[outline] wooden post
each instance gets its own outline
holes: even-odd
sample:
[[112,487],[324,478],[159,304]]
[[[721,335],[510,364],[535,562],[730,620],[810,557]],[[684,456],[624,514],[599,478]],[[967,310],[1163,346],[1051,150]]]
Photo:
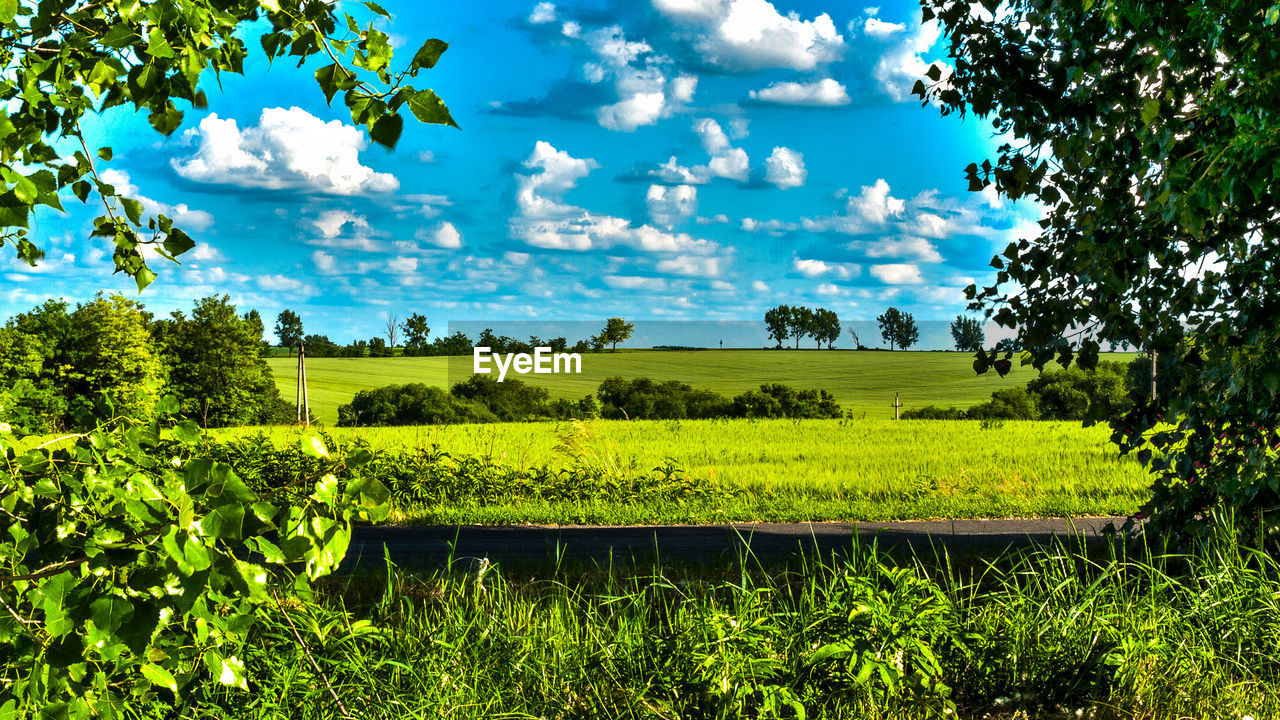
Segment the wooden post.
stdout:
[[1151,373],[1150,398],[1153,402],[1157,396],[1157,361],[1158,353],[1154,350],[1152,350],[1150,368]]
[[894,417],[895,421],[900,419],[900,409],[902,406],[898,393],[895,393],[895,400],[893,405],[894,409]]
[[309,427],[309,399],[306,380],[305,357],[305,346],[300,344],[299,348],[296,397],[297,417],[299,424]]
[[302,389],[303,367],[303,348],[301,344],[299,348],[298,363],[296,374],[296,395],[295,399],[296,417],[298,424],[302,424]]

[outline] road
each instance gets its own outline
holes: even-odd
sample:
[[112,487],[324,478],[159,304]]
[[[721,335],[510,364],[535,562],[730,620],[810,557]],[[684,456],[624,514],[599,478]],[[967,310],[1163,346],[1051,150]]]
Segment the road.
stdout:
[[449,556],[467,561],[482,558],[509,566],[542,565],[559,557],[572,562],[651,562],[655,559],[714,564],[733,559],[746,547],[763,562],[785,561],[807,550],[826,554],[852,545],[855,535],[863,543],[877,542],[881,548],[930,551],[931,546],[943,546],[951,555],[996,552],[1010,547],[1044,543],[1056,538],[1079,537],[1091,542],[1101,539],[1107,526],[1122,527],[1125,517],[1076,518],[904,521],[900,522],[750,523],[723,525],[641,526],[386,526],[357,528],[347,555],[346,567],[381,567],[385,547],[394,563],[404,568],[440,566]]

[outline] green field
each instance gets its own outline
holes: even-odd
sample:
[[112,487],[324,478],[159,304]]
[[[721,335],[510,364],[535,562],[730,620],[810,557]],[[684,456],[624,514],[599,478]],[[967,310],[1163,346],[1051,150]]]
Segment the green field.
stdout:
[[[381,450],[436,445],[455,456],[481,456],[509,466],[565,468],[579,462],[610,467],[622,476],[648,471],[670,459],[697,483],[720,483],[736,492],[730,499],[649,504],[604,499],[587,503],[544,502],[523,497],[495,503],[461,503],[451,507],[397,507],[400,522],[519,523],[523,522],[662,523],[768,520],[779,521],[1132,514],[1149,496],[1149,475],[1134,459],[1119,457],[1104,427],[1084,428],[1072,422],[1009,422],[987,429],[978,421],[768,420],[598,421],[585,423],[527,423],[380,428],[335,429],[330,432],[340,442],[360,437]],[[299,429],[281,427],[265,429],[278,446],[295,443]],[[219,433],[226,437],[257,431],[244,429]]]
[[[930,405],[965,408],[988,399],[992,390],[1023,384],[1036,372],[1031,367],[1017,367],[1004,379],[993,373],[975,375],[970,354],[953,352],[896,352],[808,350],[734,350],[668,351],[634,350],[583,355],[581,375],[519,375],[519,379],[548,388],[553,398],[577,399],[594,392],[602,380],[610,376],[649,377],[658,380],[675,379],[731,397],[766,382],[779,382],[798,388],[819,388],[831,392],[845,409],[869,418],[891,418],[894,394],[899,392],[904,409]],[[338,405],[346,403],[358,390],[416,382],[445,386],[465,379],[471,372],[471,357],[397,358],[310,358],[306,363],[311,412],[325,424],[336,424]],[[293,401],[296,389],[297,358],[267,358],[284,399]],[[1102,359],[1128,361],[1133,354],[1113,354]]]

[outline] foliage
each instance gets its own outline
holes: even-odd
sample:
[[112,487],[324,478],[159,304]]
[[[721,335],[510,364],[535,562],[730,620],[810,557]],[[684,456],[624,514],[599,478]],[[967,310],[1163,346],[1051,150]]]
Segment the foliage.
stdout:
[[620,342],[624,342],[631,337],[634,331],[634,323],[628,322],[623,318],[619,317],[612,317],[607,319],[606,325],[598,337],[602,343],[611,344],[611,349],[616,350],[616,345]]
[[291,350],[302,345],[304,334],[303,324],[300,316],[293,311],[285,308],[278,314],[275,326],[275,333],[280,345]]
[[151,415],[165,377],[165,368],[153,348],[141,305],[118,294],[105,298],[99,295],[92,301],[80,305],[70,314],[64,349],[60,354],[67,362],[58,375],[73,416],[71,424],[86,428],[95,418],[106,418],[114,414],[140,419]]
[[993,391],[991,400],[971,407],[965,413],[965,418],[977,420],[1053,420],[1042,411],[1041,404],[1043,396],[1031,391],[1029,387],[1013,387]]
[[814,339],[820,348],[824,342],[830,349],[840,335],[841,327],[837,314],[825,308],[811,308],[800,306],[779,305],[765,312],[764,321],[769,338],[776,340],[779,349],[785,339],[794,338],[797,349],[801,340],[807,337]]
[[1118,363],[1098,362],[1092,370],[1085,371],[1077,367],[1054,371],[1045,371],[1028,383],[1027,390],[1037,398],[1037,404],[1044,419],[1069,419],[1093,421],[1104,421],[1127,412],[1134,406],[1126,382],[1128,368]]
[[734,398],[732,415],[736,417],[749,418],[782,418],[805,419],[838,418],[844,414],[831,394],[824,390],[796,390],[788,386],[777,383],[762,384],[759,390],[751,390]]
[[338,426],[366,426],[440,424],[467,422],[492,422],[497,418],[479,402],[465,400],[434,386],[416,383],[393,385],[356,392],[350,403],[340,406],[338,413]]
[[426,317],[418,313],[412,313],[401,325],[405,338],[403,353],[408,356],[423,354],[428,344],[428,337],[430,330]]
[[180,398],[182,415],[195,420],[204,428],[252,424],[269,424],[288,421],[293,410],[282,399],[264,360],[259,355],[262,327],[260,322],[252,323],[249,316],[240,317],[227,295],[206,297],[197,301],[189,319],[181,312],[173,312],[170,320],[153,322],[152,332],[158,339],[164,358],[170,369],[168,389]]
[[[200,430],[191,422],[113,420],[88,432],[45,443],[24,436],[25,417],[8,414],[18,407],[7,393],[0,400],[8,421],[0,435],[0,538],[0,597],[7,612],[0,624],[0,709],[23,716],[60,717],[121,716],[127,708],[174,709],[209,679],[246,692],[245,641],[278,576],[292,563],[305,570],[294,586],[305,592],[306,581],[329,573],[344,556],[352,520],[384,517],[387,491],[375,480],[341,483],[336,474],[365,460],[367,454],[331,458],[319,439],[308,438],[303,450],[323,460],[316,473],[300,479],[302,503],[282,506],[276,493],[257,493],[245,485],[230,466],[207,458]],[[177,412],[178,402],[166,397],[160,404],[161,413]],[[257,554],[246,560],[245,548]]]
[[890,351],[896,346],[905,350],[918,340],[918,329],[915,323],[913,315],[901,311],[891,306],[886,312],[876,319],[883,339],[890,344]]
[[[268,60],[289,55],[301,63],[317,55],[334,60],[314,73],[318,84],[329,102],[340,91],[354,123],[366,127],[374,141],[391,148],[401,135],[405,107],[421,122],[456,125],[436,93],[407,84],[422,70],[433,68],[448,45],[436,39],[426,40],[401,71],[392,71],[393,51],[387,34],[370,24],[365,28],[333,5],[297,0],[263,3],[240,0],[218,4],[129,3],[118,5],[77,0],[57,3],[0,2],[0,47],[6,81],[0,85],[0,137],[4,191],[0,200],[0,245],[13,244],[19,258],[34,265],[44,254],[26,236],[31,216],[39,204],[62,211],[61,192],[68,187],[83,203],[96,191],[105,205],[105,214],[95,219],[93,235],[113,240],[115,269],[134,278],[141,290],[156,277],[144,259],[142,245],[169,260],[194,247],[192,239],[163,214],[144,219],[142,201],[122,196],[103,179],[96,162],[113,158],[109,146],[92,152],[79,122],[87,114],[100,115],[119,105],[146,112],[151,125],[162,135],[171,135],[185,119],[179,103],[200,109],[208,105],[200,82],[210,74],[241,73],[249,53],[243,39],[249,25],[264,19],[270,24],[260,43]],[[71,155],[54,147],[63,139],[74,139],[79,146]],[[376,3],[365,3],[374,14],[390,17]]]
[[487,408],[497,421],[504,422],[524,420],[547,415],[548,392],[543,388],[527,384],[517,379],[510,379],[500,382],[491,374],[473,374],[467,380],[457,383],[451,388],[450,393],[458,398],[475,402]]
[[626,379],[621,377],[610,377],[601,383],[597,392],[601,405],[601,417],[616,419],[688,419],[719,417],[727,415],[731,407],[728,400],[712,391],[696,389],[685,383],[673,380],[657,382],[647,378]]
[[819,344],[826,343],[829,349],[834,348],[834,342],[840,338],[841,326],[837,314],[833,311],[823,308],[818,308],[814,310],[813,328],[810,334]]
[[951,322],[950,331],[957,350],[962,351],[978,352],[984,349],[985,338],[981,323],[975,318],[958,315],[955,321]]
[[791,319],[791,308],[787,305],[780,305],[766,311],[764,315],[764,321],[768,335],[772,339],[776,340],[777,347],[781,349],[783,341],[790,337],[792,324]]
[[[1002,5],[996,18],[953,0],[924,0],[924,19],[937,18],[949,43],[952,73],[933,65],[914,91],[949,114],[974,115],[1010,139],[991,157],[966,167],[970,190],[980,191],[991,185],[1008,199],[1029,198],[1045,209],[1040,236],[1011,243],[991,264],[998,271],[994,285],[966,289],[971,305],[1017,333],[1037,368],[1057,359],[1092,367],[1101,344],[1133,346],[1158,353],[1162,370],[1181,367],[1176,383],[1114,422],[1115,440],[1126,450],[1138,449],[1158,477],[1151,509],[1156,526],[1180,532],[1200,532],[1211,509],[1222,509],[1249,528],[1274,526],[1260,517],[1279,505],[1280,331],[1275,322],[1280,294],[1280,201],[1274,175],[1280,148],[1280,32],[1280,10],[1272,3],[1214,0],[1198,3],[1047,3],[1025,0]],[[974,367],[1008,370],[1010,354],[982,353]]]

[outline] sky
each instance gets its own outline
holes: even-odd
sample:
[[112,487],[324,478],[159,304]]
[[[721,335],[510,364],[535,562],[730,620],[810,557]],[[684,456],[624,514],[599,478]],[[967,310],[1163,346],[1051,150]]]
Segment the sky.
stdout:
[[[390,33],[401,64],[429,37],[451,43],[437,66],[417,79],[441,95],[462,129],[419,124],[410,117],[394,150],[374,145],[338,101],[329,108],[311,75],[322,62],[268,64],[257,51],[256,26],[244,31],[252,55],[245,74],[205,82],[209,107],[187,111],[183,126],[167,139],[151,130],[144,115],[118,109],[86,125],[89,142],[113,147],[114,159],[100,168],[117,187],[142,199],[149,213],[165,212],[199,242],[177,265],[154,258],[158,280],[139,295],[131,278],[111,274],[110,247],[89,236],[97,208],[66,198],[67,214],[41,207],[33,223],[33,238],[49,254],[37,269],[0,257],[0,317],[23,311],[53,296],[79,303],[101,290],[136,297],[157,313],[189,308],[197,297],[226,293],[243,310],[256,307],[269,321],[284,307],[300,313],[306,329],[342,342],[381,334],[387,314],[423,313],[438,336],[450,322],[590,321],[616,314],[642,321],[758,321],[765,310],[780,303],[827,307],[847,323],[871,321],[892,304],[924,322],[949,320],[965,310],[964,286],[991,279],[990,258],[1013,239],[1034,233],[1037,209],[966,189],[963,167],[991,156],[999,141],[981,120],[946,117],[908,94],[932,61],[946,62],[936,25],[920,23],[919,5],[747,0],[431,3],[384,0],[393,20],[377,25]],[[339,5],[365,23],[374,18],[359,2]]]

